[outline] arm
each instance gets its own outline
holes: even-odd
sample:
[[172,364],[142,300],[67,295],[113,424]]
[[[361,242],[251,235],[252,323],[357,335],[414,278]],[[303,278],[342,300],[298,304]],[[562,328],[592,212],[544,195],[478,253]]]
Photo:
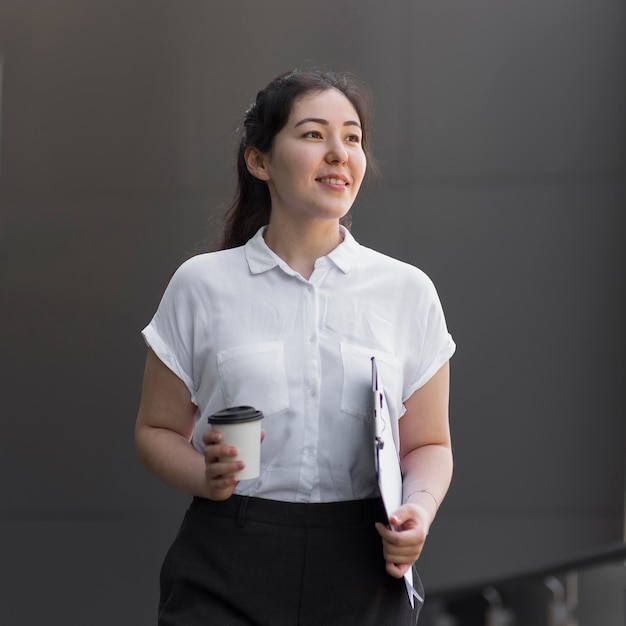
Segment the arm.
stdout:
[[390,522],[397,530],[391,530],[378,523],[376,528],[383,539],[383,548],[387,570],[392,576],[400,578],[419,557],[431,524],[448,489],[452,475],[452,457],[448,413],[449,385],[449,364],[447,361],[424,386],[419,389],[405,402],[406,412],[399,422],[401,468],[403,475],[403,504],[391,517]]
[[224,475],[231,474],[243,467],[239,462],[219,463],[217,457],[236,456],[236,450],[229,446],[220,445],[220,434],[209,430],[204,437],[206,445],[204,456],[196,451],[189,442],[193,433],[196,407],[191,401],[187,387],[156,355],[153,351],[149,349],[145,368],[141,400],[135,428],[135,445],[138,457],[144,466],[167,484],[182,492],[197,496],[219,500],[229,498],[236,484],[236,477]]

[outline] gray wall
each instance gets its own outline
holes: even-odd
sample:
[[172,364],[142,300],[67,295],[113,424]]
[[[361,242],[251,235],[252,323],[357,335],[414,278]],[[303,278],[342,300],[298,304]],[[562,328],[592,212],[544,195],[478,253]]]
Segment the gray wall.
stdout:
[[374,145],[385,176],[363,193],[355,210],[355,234],[362,242],[422,267],[436,282],[459,350],[453,361],[452,423],[457,472],[420,564],[427,590],[527,569],[623,537],[625,456],[624,383],[624,293],[626,60],[624,3],[605,0],[403,2],[399,0],[298,3],[286,1],[112,0],[101,2],[0,0],[0,54],[2,61],[0,172],[2,425],[0,460],[0,623],[8,625],[154,623],[158,568],[187,502],[138,467],[131,441],[146,350],[138,334],[154,312],[164,279],[213,229],[230,194],[236,125],[258,87],[289,67],[331,62],[358,72],[372,87],[376,101]]

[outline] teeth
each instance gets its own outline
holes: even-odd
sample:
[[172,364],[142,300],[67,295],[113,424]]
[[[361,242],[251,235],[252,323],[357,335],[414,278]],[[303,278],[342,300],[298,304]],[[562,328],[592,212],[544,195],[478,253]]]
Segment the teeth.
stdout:
[[318,179],[320,180],[320,182],[339,185],[346,185],[346,183],[344,180],[335,178],[327,177],[325,178]]

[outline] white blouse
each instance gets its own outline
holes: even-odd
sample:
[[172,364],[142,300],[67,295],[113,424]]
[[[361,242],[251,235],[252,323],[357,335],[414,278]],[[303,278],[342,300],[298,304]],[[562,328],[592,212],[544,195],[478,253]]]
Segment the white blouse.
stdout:
[[195,256],[179,267],[164,294],[154,317],[142,334],[155,353],[185,383],[197,408],[192,444],[199,451],[203,451],[202,434],[208,429],[207,416],[228,406],[251,405],[264,412],[260,478],[241,481],[234,491],[239,494],[295,502],[323,502],[371,497],[377,495],[368,425],[371,383],[371,356],[376,357],[392,419],[398,420],[404,412],[403,402],[417,389],[424,385],[453,354],[456,346],[448,332],[438,296],[430,279],[421,270],[359,245],[344,228],[344,241],[328,255],[317,260],[311,279],[306,280],[267,247],[261,230],[243,247]]

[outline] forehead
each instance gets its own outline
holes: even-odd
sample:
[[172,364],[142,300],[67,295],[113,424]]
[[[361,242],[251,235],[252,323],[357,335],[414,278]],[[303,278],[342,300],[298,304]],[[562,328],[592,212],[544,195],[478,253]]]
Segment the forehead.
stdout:
[[324,119],[330,121],[338,121],[342,123],[346,121],[353,121],[360,122],[359,116],[356,110],[348,98],[339,90],[332,88],[326,90],[308,93],[297,98],[294,102],[289,120],[295,124],[300,120],[308,117]]

